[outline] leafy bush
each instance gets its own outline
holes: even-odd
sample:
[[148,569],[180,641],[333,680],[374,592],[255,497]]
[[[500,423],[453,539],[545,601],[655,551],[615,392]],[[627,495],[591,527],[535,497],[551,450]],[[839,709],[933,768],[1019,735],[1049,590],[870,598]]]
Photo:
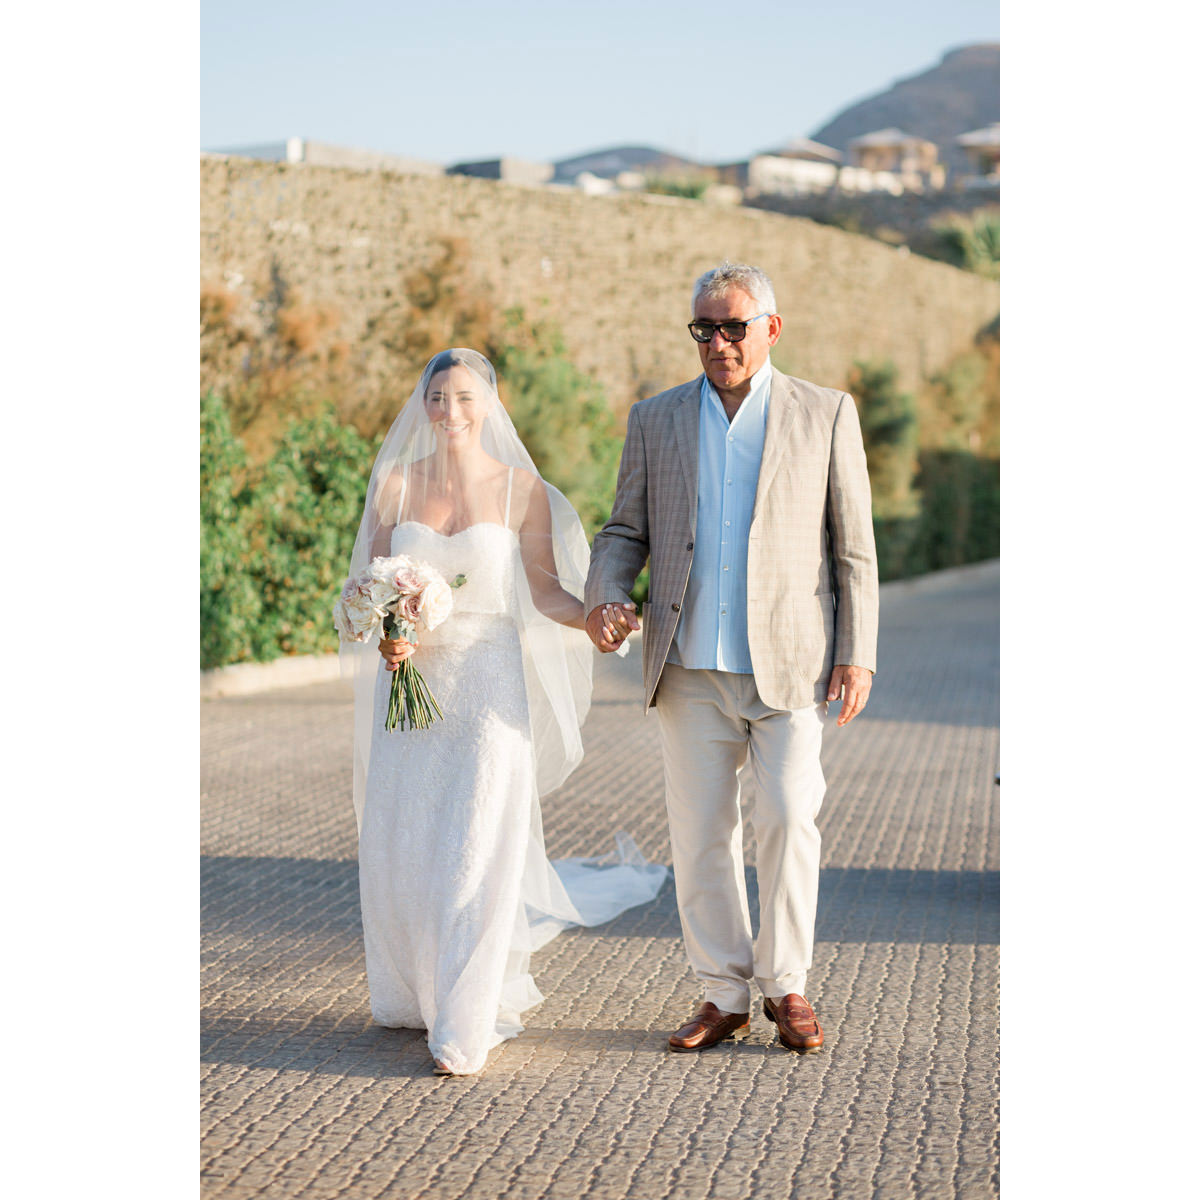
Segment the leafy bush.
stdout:
[[497,351],[495,364],[510,417],[541,474],[564,493],[579,514],[589,542],[609,515],[622,446],[617,424],[601,386],[572,364],[557,326],[545,323],[527,324],[520,309],[507,314],[510,342]]
[[951,263],[956,266],[991,278],[998,278],[1000,270],[1000,223],[998,211],[986,208],[969,215],[955,214],[933,224],[914,241],[914,246],[918,251]]
[[958,449],[923,453],[918,483],[923,499],[923,509],[919,532],[911,549],[910,574],[960,565],[998,556],[1000,550],[999,531],[999,463],[993,459],[983,459]]
[[261,600],[245,568],[249,555],[248,522],[246,516],[246,455],[240,442],[234,437],[225,405],[217,395],[208,392],[201,400],[200,472],[200,515],[201,589],[200,593],[201,667],[207,667],[253,658],[254,635],[261,612]]
[[352,549],[374,448],[349,427],[339,425],[330,410],[288,425],[279,446],[265,465],[250,467],[242,444],[233,435],[224,401],[211,392],[201,400],[201,666],[205,668],[245,661],[268,661],[284,654],[316,653],[337,648],[329,614]]
[[918,516],[921,498],[913,486],[918,468],[917,447],[917,414],[915,397],[910,393],[900,391],[897,384],[897,369],[891,361],[871,362],[856,362],[851,374],[850,389],[858,404],[872,489],[873,515],[883,520],[905,520]]
[[345,574],[362,510],[366,484],[376,447],[364,440],[352,427],[340,425],[328,407],[315,417],[290,423],[279,446],[261,471],[247,513],[249,520],[249,570],[261,597],[262,608],[257,630],[260,655],[305,654],[337,649],[329,613]]
[[974,352],[960,357],[933,379],[927,407],[934,444],[918,450],[919,420],[914,396],[898,391],[894,366],[889,362],[856,364],[849,384],[859,403],[872,492],[872,507],[881,580],[895,579],[993,557],[999,554],[999,461],[972,453],[990,393],[986,357]]
[[644,186],[645,192],[691,199],[702,199],[711,184],[711,180],[687,175],[647,175]]

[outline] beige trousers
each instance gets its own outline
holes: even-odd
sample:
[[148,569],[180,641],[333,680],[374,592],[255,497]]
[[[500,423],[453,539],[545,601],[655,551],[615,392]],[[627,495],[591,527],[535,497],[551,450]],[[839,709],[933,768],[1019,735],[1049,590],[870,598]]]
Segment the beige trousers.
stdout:
[[[768,998],[803,992],[812,960],[821,837],[815,823],[826,788],[819,757],[827,704],[794,710],[774,710],[760,700],[753,676],[666,664],[658,689],[656,702],[663,747],[667,805],[677,899],[688,960],[705,988],[705,998],[727,1013],[749,1011],[751,978]],[[752,935],[745,876],[738,772],[749,759],[756,788],[750,819],[757,846],[760,927],[757,942]]]

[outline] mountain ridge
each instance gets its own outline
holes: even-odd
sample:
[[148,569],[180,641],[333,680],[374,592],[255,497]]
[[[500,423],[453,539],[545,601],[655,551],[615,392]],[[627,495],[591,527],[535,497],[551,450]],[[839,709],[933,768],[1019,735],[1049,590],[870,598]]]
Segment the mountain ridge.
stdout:
[[850,105],[809,135],[812,139],[844,152],[853,138],[887,128],[897,128],[938,144],[941,161],[952,171],[965,169],[967,158],[955,141],[958,136],[1000,120],[1000,43],[973,43],[947,51],[937,65],[899,80],[887,88]]
[[[848,105],[806,137],[844,153],[853,137],[893,127],[937,143],[940,159],[952,172],[966,170],[967,158],[955,138],[1000,120],[1000,42],[970,43],[945,51],[939,62]],[[642,145],[615,145],[577,154],[554,162],[556,182],[571,182],[583,171],[611,179],[623,170],[668,172],[706,169],[716,164],[698,163],[660,148]],[[746,159],[773,150],[748,151]]]

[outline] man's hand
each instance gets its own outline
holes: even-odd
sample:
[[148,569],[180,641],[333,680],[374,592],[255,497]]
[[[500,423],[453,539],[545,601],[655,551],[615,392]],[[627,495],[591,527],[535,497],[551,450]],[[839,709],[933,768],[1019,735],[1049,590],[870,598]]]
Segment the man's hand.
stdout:
[[403,660],[411,656],[416,650],[416,645],[402,638],[392,639],[387,639],[381,636],[379,644],[380,653],[384,659],[387,671],[395,671]]
[[836,723],[839,727],[848,724],[866,705],[872,683],[872,673],[864,667],[840,664],[834,666],[827,691],[827,699],[830,703],[842,698],[842,706]]
[[586,631],[600,652],[605,653],[616,651],[631,632],[640,628],[633,603],[608,603],[597,606],[589,613],[586,620]]

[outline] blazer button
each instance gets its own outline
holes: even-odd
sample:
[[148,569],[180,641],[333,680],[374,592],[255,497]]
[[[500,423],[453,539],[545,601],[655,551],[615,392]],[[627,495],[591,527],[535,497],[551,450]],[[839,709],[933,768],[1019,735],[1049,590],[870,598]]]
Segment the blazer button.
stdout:
[[680,612],[680,605],[677,603],[672,603],[671,607],[674,612]]
[[693,550],[694,542],[689,542],[686,546],[686,550],[691,551]]

